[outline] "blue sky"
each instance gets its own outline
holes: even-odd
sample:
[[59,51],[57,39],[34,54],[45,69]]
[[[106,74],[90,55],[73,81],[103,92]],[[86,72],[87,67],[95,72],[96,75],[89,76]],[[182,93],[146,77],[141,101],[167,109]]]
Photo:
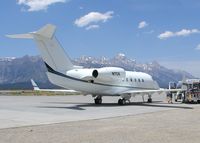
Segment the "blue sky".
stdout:
[[200,14],[200,0],[123,0],[16,0],[3,0],[0,6],[1,11],[0,14],[1,23],[0,32],[0,57],[20,57],[26,55],[38,55],[39,53],[34,42],[30,40],[21,40],[7,39],[4,35],[9,34],[24,33],[36,30],[48,23],[51,23],[57,26],[57,37],[71,58],[75,58],[83,55],[112,57],[118,53],[124,53],[129,57],[141,62],[146,62],[155,60],[170,68],[183,69],[190,72],[200,78]]

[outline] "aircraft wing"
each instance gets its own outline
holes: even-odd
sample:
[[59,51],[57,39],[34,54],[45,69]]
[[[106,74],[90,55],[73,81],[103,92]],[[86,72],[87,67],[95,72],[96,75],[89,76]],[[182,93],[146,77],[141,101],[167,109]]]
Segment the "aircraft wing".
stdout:
[[132,95],[137,94],[147,94],[160,93],[158,94],[165,92],[173,92],[186,91],[183,89],[167,89],[159,88],[161,89],[157,89],[153,90],[155,89],[151,90],[128,90],[124,92],[120,93],[123,94],[134,94]]
[[33,79],[31,79],[31,83],[33,87],[34,90],[39,91],[53,92],[62,92],[75,93],[81,93],[79,92],[74,90],[60,89],[40,89]]
[[57,89],[39,89],[35,91],[40,91],[53,92],[60,92],[73,93],[80,93],[80,92],[73,90]]

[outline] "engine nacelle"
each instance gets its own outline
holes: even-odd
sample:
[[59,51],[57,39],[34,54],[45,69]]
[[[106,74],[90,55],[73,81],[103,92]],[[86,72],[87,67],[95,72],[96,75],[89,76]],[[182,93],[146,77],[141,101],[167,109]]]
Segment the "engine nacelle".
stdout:
[[120,80],[124,78],[125,78],[125,74],[126,74],[124,69],[116,67],[103,67],[105,68],[94,69],[92,73],[92,75],[95,79],[104,81],[113,80]]

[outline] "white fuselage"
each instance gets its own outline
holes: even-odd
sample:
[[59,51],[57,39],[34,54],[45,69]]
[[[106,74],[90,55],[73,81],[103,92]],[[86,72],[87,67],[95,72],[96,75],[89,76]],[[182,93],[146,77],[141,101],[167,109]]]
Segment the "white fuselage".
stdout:
[[[66,74],[58,73],[47,72],[48,78],[49,78],[51,82],[64,88],[72,89],[75,90],[80,91],[86,94],[100,95],[105,96],[120,95],[118,94],[129,90],[152,90],[159,89],[158,83],[154,81],[151,76],[145,73],[139,72],[124,71],[125,74],[121,77],[114,78],[119,75],[114,74],[111,72],[109,76],[106,76],[103,78],[99,79],[92,76],[92,71],[96,70],[94,69],[74,69],[76,70],[71,70],[66,72]],[[107,75],[110,73],[109,72],[105,74]]]

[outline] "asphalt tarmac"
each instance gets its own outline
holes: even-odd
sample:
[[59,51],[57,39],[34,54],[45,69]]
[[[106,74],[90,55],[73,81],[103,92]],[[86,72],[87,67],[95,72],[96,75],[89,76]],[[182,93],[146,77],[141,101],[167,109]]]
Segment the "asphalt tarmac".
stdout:
[[60,142],[64,143],[67,142],[72,143],[84,142],[88,143],[113,142],[111,143],[120,142],[118,143],[127,142],[150,142],[154,143],[159,142],[199,142],[200,130],[200,105],[196,104],[180,104],[182,103],[167,104],[165,95],[153,95],[153,103],[143,103],[142,98],[138,96],[132,99],[131,103],[124,106],[119,106],[117,103],[118,97],[103,97],[103,105],[95,105],[92,96],[82,96],[76,95],[74,96],[0,96],[0,142],[18,142],[23,143],[30,142],[28,143],[41,142]]
[[157,95],[153,96],[153,103],[142,103],[142,99],[140,95],[132,99],[131,103],[124,106],[119,106],[117,103],[119,97],[103,97],[103,105],[95,105],[92,96],[84,96],[76,95],[74,96],[0,96],[0,129],[5,128],[26,126],[57,123],[86,120],[97,119],[118,117],[120,116],[135,115],[154,112],[175,109],[179,108],[188,109],[193,108],[189,105],[183,104],[168,104],[165,102],[167,98],[163,95]]

